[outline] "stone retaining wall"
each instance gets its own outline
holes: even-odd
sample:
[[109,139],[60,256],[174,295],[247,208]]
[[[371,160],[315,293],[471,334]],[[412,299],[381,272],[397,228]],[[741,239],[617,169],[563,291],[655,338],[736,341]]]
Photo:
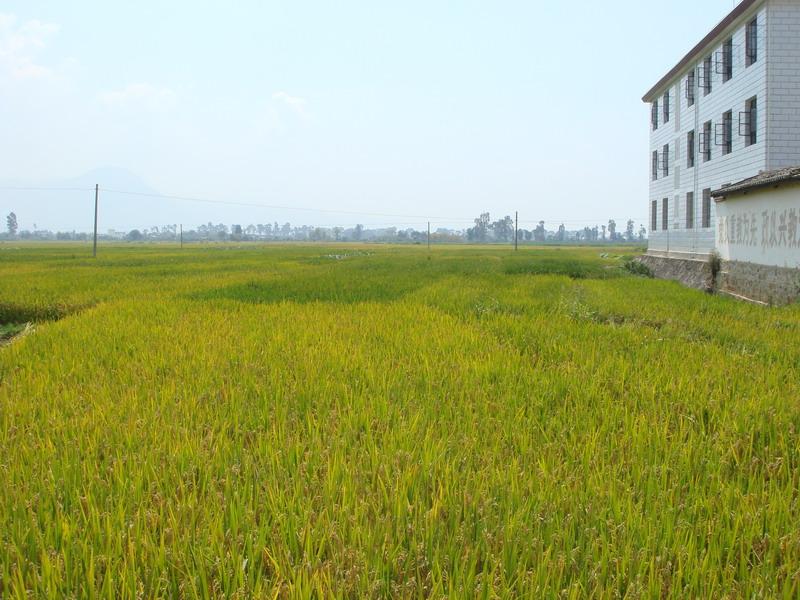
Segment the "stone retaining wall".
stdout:
[[636,259],[648,267],[656,278],[676,280],[689,287],[709,292],[716,292],[733,295],[741,299],[777,305],[790,303],[800,299],[800,269],[764,265],[742,261],[721,261],[719,272],[713,277],[710,261],[647,255],[643,255]]
[[713,287],[713,281],[710,263],[706,260],[671,258],[648,255],[642,255],[637,259],[649,268],[653,275],[658,278],[678,281],[687,286],[705,291],[711,291]]
[[750,262],[734,261],[723,261],[721,270],[717,279],[717,285],[720,292],[730,292],[738,296],[742,296],[746,299],[773,304],[785,304],[795,301],[800,295],[800,269],[762,265]]

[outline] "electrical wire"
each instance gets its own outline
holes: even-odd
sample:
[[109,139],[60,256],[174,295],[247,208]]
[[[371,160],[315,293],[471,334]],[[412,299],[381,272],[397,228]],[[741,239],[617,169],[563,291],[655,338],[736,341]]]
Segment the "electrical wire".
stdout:
[[[386,224],[386,226],[413,225],[425,225],[427,221],[433,224],[456,223],[474,223],[477,219],[473,217],[448,217],[375,212],[317,208],[239,201],[214,199],[189,196],[139,192],[101,187],[98,189],[105,193],[163,199],[222,205],[236,206],[328,214],[337,214],[355,216],[406,219],[423,219],[422,223],[418,221]],[[72,191],[93,192],[95,188],[73,187],[9,186],[0,186],[0,191]],[[599,221],[593,219],[563,219],[551,218],[546,221],[551,224],[556,223],[573,226],[595,224]],[[543,220],[518,220],[519,225],[537,225]],[[613,219],[625,224],[629,218]],[[646,219],[640,219],[636,222],[644,223]],[[382,226],[377,224],[370,224],[371,227]]]
[[345,210],[337,209],[328,209],[269,204],[237,201],[219,200],[195,197],[134,192],[104,188],[99,188],[104,192],[137,196],[168,199],[216,204],[264,208],[275,210],[286,210],[335,214],[343,214],[357,216],[365,216],[391,218],[418,219],[445,221],[471,221],[473,219],[441,217],[430,217],[426,215],[414,215]]

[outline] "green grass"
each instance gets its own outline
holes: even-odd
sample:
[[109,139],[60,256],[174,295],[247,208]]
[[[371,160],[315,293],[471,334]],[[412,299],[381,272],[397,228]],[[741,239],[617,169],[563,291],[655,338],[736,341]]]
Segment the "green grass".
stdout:
[[98,260],[89,259],[86,246],[21,246],[0,253],[0,323],[36,321],[35,332],[0,348],[0,598],[310,597],[783,597],[800,596],[800,344],[800,310],[793,306],[769,310],[630,274],[624,267],[626,249],[433,247],[351,246],[250,245],[101,247]]
[[5,323],[7,324],[0,323],[0,343],[4,342],[9,340],[20,333],[25,330],[26,325],[17,323]]

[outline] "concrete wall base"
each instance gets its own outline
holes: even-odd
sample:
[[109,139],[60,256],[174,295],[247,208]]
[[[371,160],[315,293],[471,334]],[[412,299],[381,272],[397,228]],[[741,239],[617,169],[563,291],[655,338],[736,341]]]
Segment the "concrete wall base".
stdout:
[[800,295],[800,269],[763,265],[755,263],[740,261],[723,261],[721,270],[717,278],[717,284],[720,292],[743,297],[749,300],[776,305],[786,304],[796,301]]
[[710,262],[706,260],[687,259],[648,255],[642,255],[637,259],[649,268],[653,275],[658,278],[678,281],[686,286],[705,291],[713,291],[713,280]]
[[657,278],[674,280],[690,287],[708,292],[719,292],[739,299],[763,304],[778,305],[792,303],[800,298],[800,269],[764,265],[741,261],[721,261],[719,273],[712,275],[711,260],[698,260],[648,255],[643,255],[636,259],[646,265]]

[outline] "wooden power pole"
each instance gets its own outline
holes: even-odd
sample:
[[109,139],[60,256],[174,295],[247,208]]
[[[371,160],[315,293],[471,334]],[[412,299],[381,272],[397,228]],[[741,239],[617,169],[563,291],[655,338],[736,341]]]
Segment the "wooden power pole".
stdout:
[[97,257],[97,236],[98,214],[99,188],[99,184],[96,184],[95,189],[94,221],[93,247],[93,257]]

